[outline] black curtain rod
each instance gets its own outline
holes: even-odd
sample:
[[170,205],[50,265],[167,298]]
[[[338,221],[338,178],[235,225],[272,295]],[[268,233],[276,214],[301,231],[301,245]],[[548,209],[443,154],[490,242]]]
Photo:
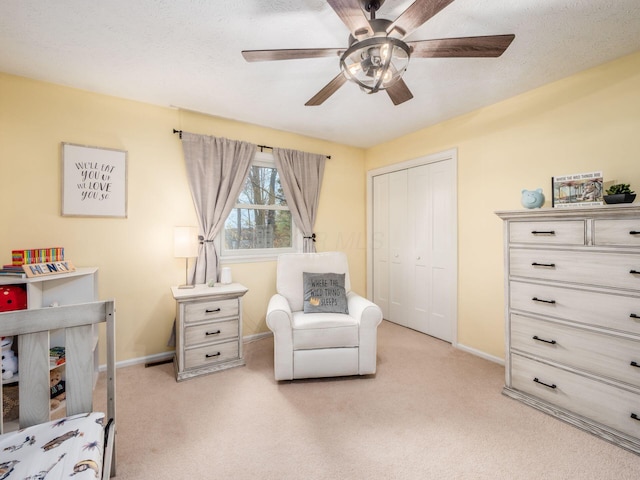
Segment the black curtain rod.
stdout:
[[[272,149],[272,151],[274,147],[263,145],[257,145],[258,148],[262,151],[264,150],[262,149]],[[182,136],[182,130],[179,130],[173,129],[173,134],[179,134],[179,137],[181,140]],[[331,159],[331,156],[327,155],[325,156],[327,159]]]

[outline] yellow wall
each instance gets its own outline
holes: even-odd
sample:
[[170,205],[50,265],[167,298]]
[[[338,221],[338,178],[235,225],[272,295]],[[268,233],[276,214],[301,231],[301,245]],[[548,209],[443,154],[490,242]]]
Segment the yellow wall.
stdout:
[[[8,75],[0,74],[0,203],[3,207],[0,241],[0,263],[10,263],[12,249],[64,246],[66,258],[78,266],[99,266],[99,298],[115,298],[117,303],[117,360],[124,361],[165,352],[175,312],[170,286],[184,283],[184,260],[173,258],[173,227],[177,225],[196,225],[195,212],[187,183],[180,140],[172,132],[173,128],[276,146],[332,155],[327,162],[316,227],[319,251],[338,249],[347,252],[351,268],[353,290],[366,294],[365,210],[364,151],[358,149],[288,133],[217,118],[110,97]],[[128,219],[61,217],[60,212],[61,172],[60,143],[65,142],[126,150],[128,154]],[[244,301],[244,335],[268,331],[264,320],[268,299],[275,290],[275,262],[231,265],[234,280],[245,284],[249,289]]]
[[520,208],[521,189],[543,188],[547,199],[546,207],[551,207],[551,176],[602,170],[606,181],[611,180],[628,183],[640,193],[640,54],[635,54],[487,107],[369,149],[366,153],[367,170],[453,148],[458,148],[458,229],[459,238],[458,261],[459,288],[458,307],[458,340],[460,344],[500,358],[504,357],[503,272],[502,223],[493,211]]
[[[118,309],[118,362],[164,352],[175,312],[169,288],[184,281],[184,261],[172,258],[172,227],[196,222],[186,178],[180,142],[172,128],[331,155],[327,163],[316,229],[319,251],[344,250],[349,256],[354,291],[366,293],[365,174],[368,170],[452,148],[458,148],[459,270],[458,343],[497,357],[503,357],[503,321],[502,226],[494,210],[520,208],[520,189],[542,187],[549,197],[550,176],[603,169],[606,178],[622,181],[640,190],[640,54],[635,54],[536,90],[375,147],[366,151],[279,131],[193,113],[164,108],[0,74],[0,203],[3,207],[0,241],[0,262],[9,263],[11,249],[62,245],[75,265],[99,266],[100,298],[116,298]],[[60,142],[67,142],[128,150],[128,219],[60,217]],[[231,265],[234,279],[250,287],[245,299],[245,336],[266,331],[264,316],[268,299],[275,289],[274,262]]]

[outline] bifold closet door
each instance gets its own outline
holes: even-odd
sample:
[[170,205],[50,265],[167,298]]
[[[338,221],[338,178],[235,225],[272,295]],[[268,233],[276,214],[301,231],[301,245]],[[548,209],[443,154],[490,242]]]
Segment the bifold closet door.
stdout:
[[452,323],[451,305],[453,293],[452,284],[454,272],[456,245],[453,230],[453,210],[452,194],[453,170],[449,162],[437,162],[380,175],[373,178],[373,301],[381,307],[385,319],[447,341],[452,341]]

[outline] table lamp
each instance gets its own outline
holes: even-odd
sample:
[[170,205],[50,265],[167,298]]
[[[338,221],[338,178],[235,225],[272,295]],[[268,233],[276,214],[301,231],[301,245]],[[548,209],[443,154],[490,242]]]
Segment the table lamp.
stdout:
[[198,227],[191,227],[179,226],[174,228],[174,257],[179,258],[185,258],[185,284],[178,287],[179,288],[193,288],[194,285],[189,284],[188,275],[188,259],[198,257],[198,251],[199,242],[198,237]]

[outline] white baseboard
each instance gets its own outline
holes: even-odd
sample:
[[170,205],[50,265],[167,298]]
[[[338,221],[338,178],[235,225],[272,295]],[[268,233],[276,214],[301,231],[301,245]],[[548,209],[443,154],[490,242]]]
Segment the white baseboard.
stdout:
[[[136,365],[160,363],[167,361],[171,361],[176,353],[173,350],[152,355],[116,362],[116,368],[122,368]],[[243,343],[248,343],[263,339],[264,338],[272,336],[272,332],[267,332],[250,335],[243,337]],[[106,371],[106,365],[99,365],[99,371],[101,372]]]
[[[150,364],[167,361],[171,361],[175,353],[174,351],[169,351],[161,353],[122,361],[116,363],[116,368],[120,368],[142,364]],[[490,355],[485,352],[457,343],[454,347],[459,349],[485,359],[504,366],[504,359]],[[250,335],[243,337],[243,343],[249,343],[273,336],[271,331]],[[106,365],[100,365],[99,370],[101,372],[106,370]]]
[[456,346],[456,348],[480,357],[503,366],[505,365],[504,359],[488,354],[485,352],[466,346],[462,344],[458,343]]

